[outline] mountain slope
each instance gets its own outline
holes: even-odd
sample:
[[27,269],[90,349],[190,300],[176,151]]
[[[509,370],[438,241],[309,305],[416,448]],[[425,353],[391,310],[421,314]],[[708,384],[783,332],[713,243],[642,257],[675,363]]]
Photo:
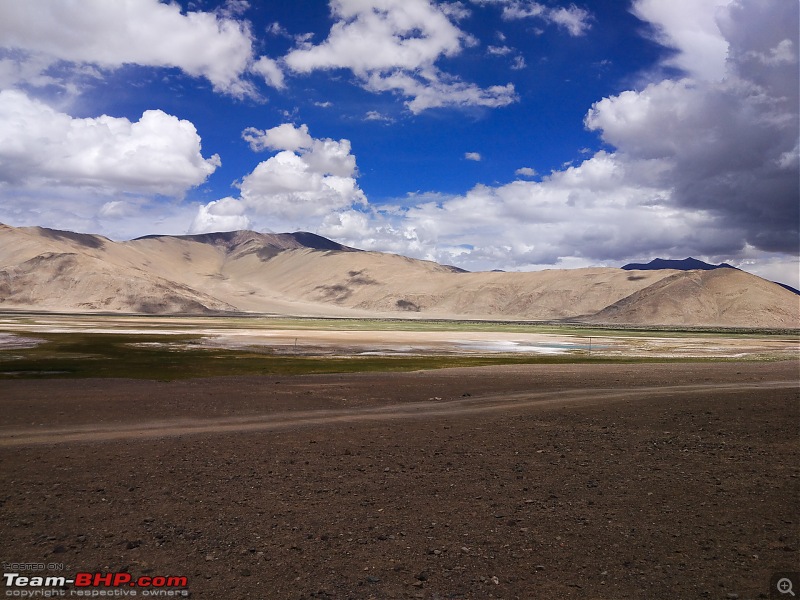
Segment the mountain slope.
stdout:
[[233,306],[184,285],[144,272],[121,272],[114,266],[92,257],[72,252],[45,252],[14,266],[0,269],[0,306],[13,306],[52,310],[133,312],[151,314],[191,313],[196,314],[236,310]]
[[390,254],[360,251],[309,233],[267,234],[246,231],[188,236],[149,236],[119,243],[103,237],[39,228],[16,228],[0,225],[0,308],[195,314],[241,311],[312,316],[468,318],[491,319],[563,320],[648,325],[720,325],[773,327],[797,327],[799,309],[796,295],[736,268],[710,271],[634,270],[596,268],[518,273],[491,272],[469,273],[435,263]]
[[775,327],[779,322],[796,328],[800,304],[795,296],[776,284],[751,275],[738,269],[723,269],[687,271],[675,273],[611,305],[588,318],[587,321],[597,323],[657,323],[665,325],[703,325],[765,327]]

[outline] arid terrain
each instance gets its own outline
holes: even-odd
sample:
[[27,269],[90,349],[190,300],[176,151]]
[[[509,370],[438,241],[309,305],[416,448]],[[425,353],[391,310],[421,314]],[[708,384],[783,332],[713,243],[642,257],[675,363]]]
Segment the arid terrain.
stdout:
[[[501,599],[768,598],[774,574],[798,569],[800,495],[800,371],[798,367],[798,295],[736,268],[707,271],[592,269],[530,273],[468,273],[434,263],[347,248],[310,234],[229,233],[179,237],[155,236],[122,243],[87,234],[0,226],[0,548],[5,572],[19,572],[18,563],[46,566],[25,575],[126,572],[135,577],[187,577],[184,593],[208,600],[346,598]],[[143,596],[146,590],[127,587],[108,591]]]
[[797,568],[800,471],[798,362],[749,362],[530,365],[392,373],[192,379],[168,382],[116,379],[2,380],[0,439],[2,506],[0,534],[4,562],[64,563],[64,571],[128,571],[134,575],[186,575],[192,598],[227,598],[768,598],[772,573]]
[[492,272],[467,273],[450,266],[385,253],[360,251],[310,233],[272,234],[244,231],[187,236],[149,236],[119,243],[101,236],[35,227],[15,228],[0,224],[0,309],[157,314],[220,314],[241,312],[318,317],[555,320],[604,324],[800,328],[800,297],[774,283],[736,269],[726,268],[711,271],[662,269],[654,270],[626,270],[606,267],[514,273]]

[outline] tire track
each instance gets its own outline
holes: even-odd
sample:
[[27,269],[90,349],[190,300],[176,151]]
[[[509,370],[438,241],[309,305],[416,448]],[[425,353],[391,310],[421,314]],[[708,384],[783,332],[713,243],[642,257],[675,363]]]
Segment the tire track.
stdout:
[[11,429],[0,431],[0,447],[9,447],[147,439],[193,435],[208,435],[282,430],[301,427],[328,426],[338,424],[440,418],[504,411],[522,411],[540,408],[554,408],[576,404],[596,404],[605,402],[628,401],[709,393],[722,394],[749,390],[784,389],[799,390],[798,381],[768,381],[755,383],[701,384],[653,387],[568,389],[559,391],[502,393],[445,401],[421,401],[374,407],[326,410],[276,412],[234,417],[187,419],[174,419],[126,424],[101,425],[91,424],[61,428]]

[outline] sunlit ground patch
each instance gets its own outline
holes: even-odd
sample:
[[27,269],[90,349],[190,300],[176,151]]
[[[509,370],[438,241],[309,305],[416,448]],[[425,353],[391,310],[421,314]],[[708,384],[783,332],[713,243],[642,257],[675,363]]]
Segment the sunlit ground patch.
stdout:
[[0,332],[0,350],[7,350],[32,348],[44,342],[46,340],[22,336],[14,334]]
[[100,315],[40,315],[10,316],[0,326],[0,378],[61,377],[110,377],[170,380],[183,378],[242,375],[336,373],[371,371],[398,371],[507,364],[670,361],[675,360],[795,360],[799,349],[797,332],[692,331],[589,328],[536,323],[478,322],[427,322],[399,323],[376,320],[324,320],[251,318],[195,318]]

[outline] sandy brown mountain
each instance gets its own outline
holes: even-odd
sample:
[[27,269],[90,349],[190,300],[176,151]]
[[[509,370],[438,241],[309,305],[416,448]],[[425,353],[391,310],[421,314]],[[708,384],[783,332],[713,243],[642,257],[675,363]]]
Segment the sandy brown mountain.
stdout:
[[368,316],[552,320],[580,320],[594,323],[743,326],[748,327],[798,327],[800,321],[799,297],[773,283],[733,268],[706,272],[665,270],[629,271],[613,268],[594,268],[517,273],[488,272],[467,273],[451,267],[391,254],[355,250],[310,233],[268,234],[245,231],[187,236],[151,236],[118,243],[102,236],[59,231],[39,227],[19,228],[0,225],[0,308],[69,311],[109,311],[166,314],[184,313],[201,314],[235,311],[316,316]]

